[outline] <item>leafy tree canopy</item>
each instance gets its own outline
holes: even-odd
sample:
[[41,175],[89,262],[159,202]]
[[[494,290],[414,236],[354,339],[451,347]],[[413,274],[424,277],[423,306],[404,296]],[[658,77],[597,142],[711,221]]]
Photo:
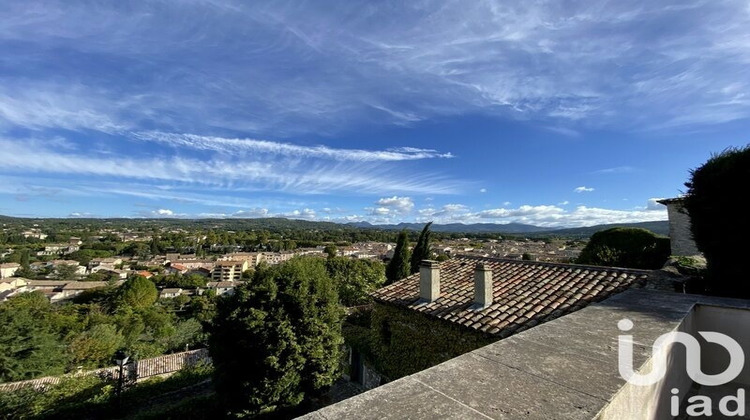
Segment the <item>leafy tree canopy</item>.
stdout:
[[342,257],[333,257],[326,260],[326,267],[331,278],[336,286],[341,304],[346,307],[366,304],[371,301],[369,294],[382,286],[385,282],[385,267],[381,262],[368,260],[354,259]]
[[324,261],[314,258],[295,258],[283,264],[257,270],[253,280],[237,288],[232,296],[220,300],[210,333],[209,346],[215,369],[214,381],[217,390],[229,410],[240,416],[250,415],[277,408],[297,405],[307,397],[315,395],[322,391],[337,378],[343,340],[341,333],[342,315],[334,285],[328,274]]
[[154,304],[158,297],[158,290],[153,282],[141,276],[133,276],[124,283],[119,289],[119,297],[121,304],[133,308],[145,308]]

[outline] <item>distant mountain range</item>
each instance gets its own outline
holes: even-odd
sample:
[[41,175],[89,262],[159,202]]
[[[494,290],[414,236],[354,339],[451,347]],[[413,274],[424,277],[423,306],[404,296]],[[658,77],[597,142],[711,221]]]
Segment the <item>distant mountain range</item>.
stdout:
[[[263,218],[189,219],[168,218],[150,219],[125,219],[33,218],[19,218],[0,215],[0,222],[6,223],[27,222],[47,222],[80,225],[84,224],[88,225],[135,224],[141,222],[157,225],[182,226],[193,226],[207,228],[235,230],[250,229],[266,229],[273,230],[296,229],[328,231],[347,229],[369,229],[390,231],[407,230],[419,231],[424,227],[424,223],[406,223],[379,225],[363,222],[340,224],[336,223],[278,218]],[[574,238],[586,238],[598,231],[614,227],[632,227],[648,229],[654,233],[667,236],[669,232],[668,221],[657,221],[653,222],[610,224],[576,228],[550,228],[518,223],[497,224],[493,223],[482,223],[468,224],[456,223],[431,225],[434,232],[450,233],[483,234],[506,234],[533,237],[556,236]]]
[[[442,224],[433,224],[431,228],[435,232],[458,233],[474,233],[523,234],[529,236],[543,236],[550,235],[572,237],[588,237],[598,231],[615,227],[626,227],[643,228],[658,234],[667,236],[669,232],[669,226],[668,221],[656,221],[651,222],[612,224],[607,224],[575,228],[550,228],[518,223],[498,224],[488,223],[464,224],[460,223]],[[348,223],[348,226],[386,230],[421,230],[425,224],[419,223],[404,223],[384,225],[374,225],[367,222]]]

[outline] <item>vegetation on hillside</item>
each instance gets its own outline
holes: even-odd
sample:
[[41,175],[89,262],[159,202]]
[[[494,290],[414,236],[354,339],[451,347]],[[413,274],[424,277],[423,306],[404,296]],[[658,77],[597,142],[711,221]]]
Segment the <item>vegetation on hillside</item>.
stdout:
[[113,286],[90,290],[65,304],[52,304],[42,292],[21,293],[0,304],[0,381],[5,382],[59,374],[82,367],[86,369],[112,365],[114,352],[122,349],[133,358],[151,357],[174,351],[184,350],[186,345],[191,347],[202,346],[205,338],[200,320],[210,317],[213,304],[209,296],[196,296],[180,307],[171,299],[156,301],[154,284],[142,277],[134,277],[118,290]]

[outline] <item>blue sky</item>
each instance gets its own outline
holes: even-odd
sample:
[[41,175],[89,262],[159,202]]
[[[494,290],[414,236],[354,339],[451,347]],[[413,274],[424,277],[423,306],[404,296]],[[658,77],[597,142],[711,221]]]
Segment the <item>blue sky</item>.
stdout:
[[20,216],[83,217],[251,217],[282,216],[315,220],[390,222],[408,221],[524,223],[555,227],[667,219],[665,210],[653,199],[679,195],[689,171],[725,147],[747,145],[750,120],[750,7],[746,1],[490,2],[369,2],[240,2],[211,0],[134,2],[0,1],[0,214]]

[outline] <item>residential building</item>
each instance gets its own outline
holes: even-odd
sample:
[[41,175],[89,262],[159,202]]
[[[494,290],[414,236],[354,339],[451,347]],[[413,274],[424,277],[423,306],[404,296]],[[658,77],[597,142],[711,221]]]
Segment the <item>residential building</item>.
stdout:
[[[91,290],[97,288],[102,288],[108,286],[108,282],[104,281],[71,281],[62,286],[62,295],[60,299],[68,299],[76,296],[86,291]],[[123,282],[119,282],[119,286]]]
[[255,267],[261,262],[262,258],[262,254],[257,252],[248,253],[246,252],[237,252],[224,255],[218,258],[217,261],[246,261],[251,268]]
[[26,238],[31,238],[43,240],[47,238],[49,236],[46,234],[42,233],[40,229],[33,229],[26,231],[22,232],[22,235]]
[[42,256],[63,255],[70,254],[79,250],[80,246],[79,245],[65,244],[56,244],[52,245],[47,245],[44,250],[36,252],[38,256]]
[[2,279],[14,276],[17,271],[21,268],[20,264],[16,263],[2,263],[0,266],[0,279]]
[[215,263],[214,261],[205,259],[188,259],[184,260],[179,260],[179,264],[185,267],[190,270],[201,269],[213,270]]
[[170,265],[165,268],[168,273],[173,274],[182,274],[186,273],[189,269],[185,266],[181,264],[172,262]]
[[174,298],[181,295],[183,291],[183,289],[179,288],[166,288],[162,290],[161,289],[159,296],[159,298]]
[[211,290],[215,290],[217,296],[228,295],[233,293],[236,284],[231,281],[222,281],[218,282],[207,282],[207,289]]
[[[41,291],[53,302],[61,301],[79,295],[85,291],[97,288],[105,287],[110,284],[105,281],[70,281],[48,280],[27,280],[26,288],[30,291]],[[121,280],[116,283],[116,286],[122,285],[123,281]]]
[[241,280],[242,273],[250,267],[246,260],[244,261],[217,261],[212,272],[212,280],[216,282],[223,281],[237,281]]
[[270,265],[276,265],[289,260],[295,256],[295,252],[281,252],[277,253],[262,253],[261,257],[261,261],[262,261]]
[[111,257],[109,258],[98,258],[92,259],[88,265],[90,272],[96,272],[102,270],[115,270],[117,265],[124,263],[122,259],[118,257]]
[[372,327],[379,339],[375,352],[380,358],[378,365],[387,366],[383,374],[392,379],[410,374],[495,341],[580,309],[632,287],[643,287],[651,275],[651,271],[463,256],[458,256],[445,262],[425,261],[420,268],[420,272],[376,291],[372,295],[375,301],[372,317]]
[[18,293],[23,292],[27,290],[26,286],[28,281],[28,279],[17,277],[12,278],[0,279],[0,302],[4,301],[8,298]]
[[86,267],[79,264],[79,262],[74,260],[53,260],[48,262],[48,266],[51,266],[53,269],[57,269],[59,266],[64,265],[71,266],[75,268],[74,274],[77,275],[82,276],[86,274]]

